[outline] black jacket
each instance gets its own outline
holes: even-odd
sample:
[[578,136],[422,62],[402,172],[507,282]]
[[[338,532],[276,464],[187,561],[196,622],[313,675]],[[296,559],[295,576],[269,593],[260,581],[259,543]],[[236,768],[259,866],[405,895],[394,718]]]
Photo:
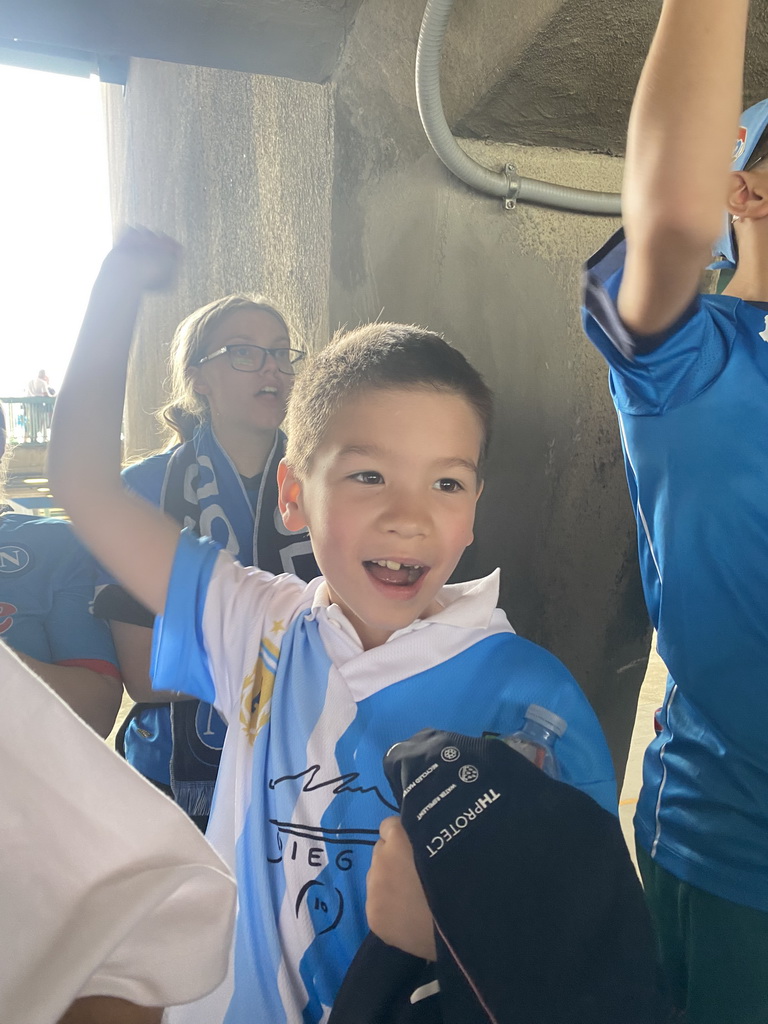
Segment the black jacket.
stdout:
[[660,1024],[667,1019],[650,920],[618,820],[579,790],[550,778],[496,738],[478,739],[426,729],[390,750],[383,764],[414,849],[415,862],[435,921],[438,962],[431,964],[389,947],[370,934],[353,962],[336,1001],[329,1024]]

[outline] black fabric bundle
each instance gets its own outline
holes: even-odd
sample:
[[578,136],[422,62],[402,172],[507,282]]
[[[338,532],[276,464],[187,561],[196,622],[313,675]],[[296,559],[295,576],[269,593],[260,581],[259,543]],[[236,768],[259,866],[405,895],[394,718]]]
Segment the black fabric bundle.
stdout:
[[[438,962],[431,965],[385,945],[372,934],[361,946],[334,1005],[329,1024],[595,1024],[663,1024],[668,1013],[660,981],[651,923],[617,818],[575,788],[553,780],[499,740],[425,730],[389,751],[383,764],[414,850],[415,862],[435,921]],[[440,991],[411,1003],[411,995],[434,991],[437,979]]]

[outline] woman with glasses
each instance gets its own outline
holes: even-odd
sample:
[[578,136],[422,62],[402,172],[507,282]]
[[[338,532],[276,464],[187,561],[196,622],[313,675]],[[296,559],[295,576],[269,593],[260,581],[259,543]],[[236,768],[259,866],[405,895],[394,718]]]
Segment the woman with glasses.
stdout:
[[[214,538],[246,565],[255,565],[277,574],[290,571],[307,581],[319,574],[307,534],[287,533],[277,512],[276,468],[284,453],[285,437],[280,430],[290,389],[305,352],[293,346],[285,319],[275,307],[259,296],[230,295],[196,310],[177,327],[170,354],[170,402],[158,413],[177,438],[173,448],[128,467],[123,474],[126,485],[171,514],[182,525]],[[178,693],[152,692],[149,676],[153,616],[113,581],[100,588],[95,605],[96,615],[109,619],[128,693],[137,703],[120,734],[118,745],[133,766],[176,800],[201,828],[206,826],[226,727],[212,706],[183,698],[184,679],[177,680]]]

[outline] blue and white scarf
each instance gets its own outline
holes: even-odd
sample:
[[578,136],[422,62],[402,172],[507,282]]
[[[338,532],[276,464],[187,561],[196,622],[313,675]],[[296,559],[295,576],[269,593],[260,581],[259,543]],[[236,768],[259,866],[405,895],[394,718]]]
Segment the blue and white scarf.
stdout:
[[[190,440],[175,450],[168,464],[159,504],[173,518],[199,535],[211,536],[244,565],[253,565],[275,574],[292,573],[307,581],[319,575],[308,533],[288,532],[284,526],[278,508],[277,466],[285,452],[286,436],[278,430],[262,475],[254,510],[237,468],[219,443],[208,424],[198,429]],[[176,801],[189,815],[204,816],[209,815],[226,727],[213,706],[191,699],[170,704],[173,743],[171,761],[171,784]]]

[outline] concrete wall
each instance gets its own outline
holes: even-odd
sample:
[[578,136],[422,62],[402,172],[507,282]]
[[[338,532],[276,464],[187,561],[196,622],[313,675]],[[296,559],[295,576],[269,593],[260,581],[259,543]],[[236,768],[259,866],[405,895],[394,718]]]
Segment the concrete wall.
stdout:
[[[474,546],[460,567],[464,577],[502,566],[502,602],[519,632],[547,645],[567,663],[598,709],[621,772],[650,642],[636,567],[634,531],[604,367],[581,335],[578,315],[579,267],[584,257],[607,237],[615,223],[522,207],[508,214],[498,201],[474,194],[449,176],[429,149],[418,122],[411,80],[419,13],[395,0],[363,4],[332,87],[138,61],[134,64],[125,100],[114,90],[109,100],[114,174],[119,216],[166,230],[186,243],[189,257],[177,297],[151,299],[143,320],[129,404],[129,447],[144,447],[145,408],[157,403],[162,351],[173,324],[184,313],[217,294],[248,286],[268,291],[299,321],[310,345],[321,343],[338,323],[353,325],[375,317],[418,322],[446,333],[484,372],[498,394],[497,426]],[[588,187],[618,188],[621,161],[585,154],[468,144],[479,157],[497,168],[513,156],[523,173]],[[467,105],[454,89],[457,108]]]
[[179,239],[186,249],[177,291],[147,298],[134,349],[126,414],[127,457],[156,448],[160,439],[150,413],[163,403],[167,350],[176,323],[208,300],[239,291],[264,293],[284,312],[297,337],[311,349],[327,340],[333,120],[330,86],[145,60],[135,60],[125,94],[119,86],[105,86],[115,231],[125,223],[149,226]]
[[[404,9],[400,0],[381,0],[361,6],[337,76],[330,319],[352,325],[374,317],[420,323],[443,332],[471,358],[496,390],[498,405],[496,431],[474,546],[459,568],[465,577],[502,567],[502,604],[519,632],[547,646],[567,664],[590,698],[606,730],[618,770],[622,772],[638,692],[646,666],[650,635],[636,563],[635,527],[626,487],[615,416],[608,394],[605,365],[582,336],[579,315],[581,263],[618,227],[616,220],[590,218],[525,206],[506,213],[500,201],[473,192],[448,174],[427,144],[417,115],[412,80],[421,10]],[[478,160],[497,170],[512,160],[525,176],[611,192],[620,189],[622,161],[600,155],[465,141],[461,144]],[[457,111],[473,102],[474,82],[471,73],[443,86]],[[460,5],[446,43],[455,50],[462,29]],[[501,5],[491,3],[501,26],[510,18]],[[442,74],[446,80],[454,67],[449,61]],[[486,18],[486,40],[494,19]]]
[[[612,742],[617,764],[623,763],[636,694],[642,680],[648,652],[648,628],[636,566],[634,521],[627,492],[614,412],[608,396],[605,366],[583,337],[578,314],[581,261],[609,235],[612,223],[526,207],[505,214],[500,202],[475,195],[450,179],[437,160],[427,155],[404,171],[395,171],[357,195],[354,211],[334,221],[334,247],[344,250],[333,262],[331,319],[351,324],[374,317],[422,323],[441,331],[468,355],[493,386],[497,396],[497,418],[485,493],[481,498],[475,544],[460,568],[469,577],[502,567],[502,602],[518,632],[550,648],[567,664],[590,697]],[[519,164],[533,174],[584,187],[618,187],[621,167],[611,158],[540,150],[519,152]],[[480,156],[491,157],[490,147],[477,146]]]

